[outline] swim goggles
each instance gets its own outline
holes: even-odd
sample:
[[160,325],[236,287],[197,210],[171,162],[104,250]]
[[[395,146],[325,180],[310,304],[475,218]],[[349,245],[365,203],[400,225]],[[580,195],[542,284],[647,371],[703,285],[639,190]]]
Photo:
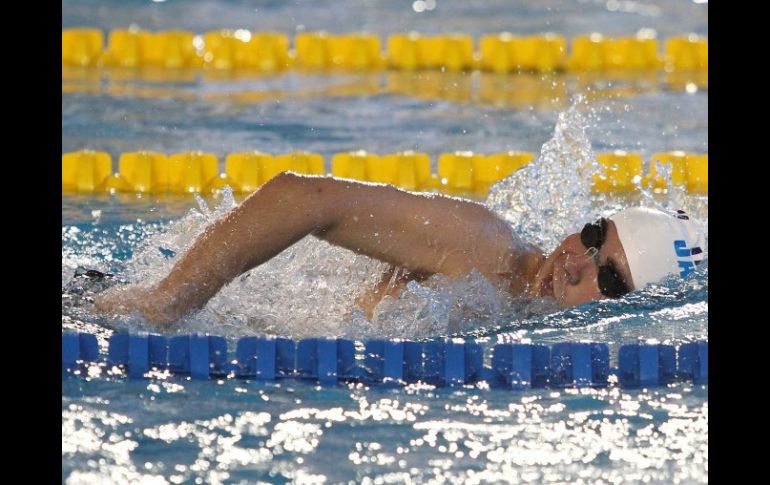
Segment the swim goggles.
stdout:
[[580,234],[581,243],[588,248],[587,254],[591,255],[598,268],[598,286],[601,293],[608,298],[618,298],[623,295],[629,293],[632,289],[624,280],[616,265],[611,261],[601,265],[599,255],[599,251],[606,240],[608,224],[606,219],[602,218],[594,223],[589,223],[585,225]]

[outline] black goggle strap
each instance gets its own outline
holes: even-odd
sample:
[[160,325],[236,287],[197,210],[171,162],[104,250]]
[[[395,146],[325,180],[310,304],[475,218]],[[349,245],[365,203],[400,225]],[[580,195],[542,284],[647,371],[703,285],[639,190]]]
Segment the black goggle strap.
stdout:
[[618,298],[623,295],[629,293],[630,289],[612,262],[608,262],[607,264],[599,266],[598,271],[598,285],[601,292],[604,295],[611,298]]
[[607,221],[603,218],[596,222],[586,224],[580,233],[581,243],[588,248],[592,248],[600,249],[602,245],[605,241],[607,229]]

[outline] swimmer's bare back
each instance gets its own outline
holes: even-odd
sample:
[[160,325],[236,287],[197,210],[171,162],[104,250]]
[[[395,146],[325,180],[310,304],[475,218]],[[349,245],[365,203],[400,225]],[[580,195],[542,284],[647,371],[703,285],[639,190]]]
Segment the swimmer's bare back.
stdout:
[[440,195],[411,193],[386,185],[375,185],[328,177],[298,175],[282,172],[248,197],[237,207],[212,224],[180,259],[167,276],[151,289],[135,287],[106,294],[96,300],[96,309],[105,313],[130,313],[138,311],[149,321],[158,324],[167,324],[194,310],[199,309],[225,285],[239,275],[265,262],[309,234],[326,241],[424,276],[439,273],[452,277],[463,275],[475,269],[489,279],[505,282],[512,294],[523,294],[543,260],[542,251],[520,240],[511,230],[508,224],[482,205],[474,202]]

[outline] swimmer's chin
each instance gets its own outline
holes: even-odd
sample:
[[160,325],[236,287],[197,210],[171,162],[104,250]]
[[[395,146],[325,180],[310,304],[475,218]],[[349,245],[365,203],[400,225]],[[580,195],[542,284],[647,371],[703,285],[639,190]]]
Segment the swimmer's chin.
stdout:
[[540,301],[544,305],[551,307],[555,310],[563,310],[570,307],[572,305],[567,305],[555,295],[553,273],[543,276],[540,280],[533,283],[527,292],[527,296],[532,299]]

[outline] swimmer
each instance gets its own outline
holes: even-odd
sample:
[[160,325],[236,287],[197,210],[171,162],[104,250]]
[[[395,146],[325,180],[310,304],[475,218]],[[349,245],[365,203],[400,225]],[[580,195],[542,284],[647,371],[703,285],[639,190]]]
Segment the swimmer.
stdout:
[[681,211],[671,215],[655,209],[630,208],[585,226],[581,232],[567,236],[550,255],[514,235],[509,224],[480,203],[441,195],[410,193],[392,186],[369,184],[323,176],[306,176],[285,172],[271,179],[232,210],[210,225],[162,280],[150,288],[139,286],[112,289],[95,298],[96,311],[113,314],[139,313],[145,320],[163,327],[204,306],[224,286],[239,275],[269,260],[308,235],[390,264],[406,272],[399,282],[392,284],[393,271],[387,272],[377,288],[358,302],[368,313],[385,294],[394,292],[409,279],[423,279],[438,273],[454,279],[474,269],[515,296],[554,298],[562,308],[607,298],[616,298],[672,274],[687,275],[704,259],[705,237],[699,226]]

